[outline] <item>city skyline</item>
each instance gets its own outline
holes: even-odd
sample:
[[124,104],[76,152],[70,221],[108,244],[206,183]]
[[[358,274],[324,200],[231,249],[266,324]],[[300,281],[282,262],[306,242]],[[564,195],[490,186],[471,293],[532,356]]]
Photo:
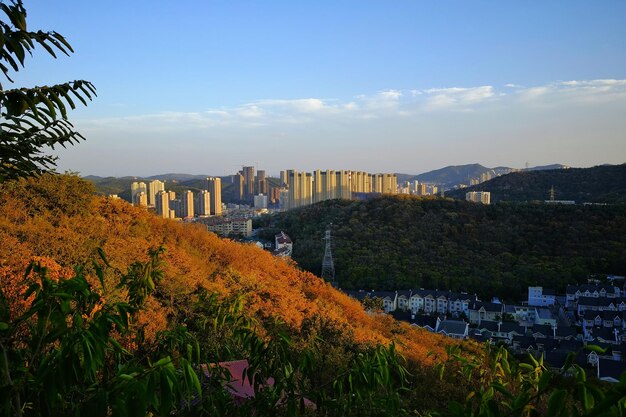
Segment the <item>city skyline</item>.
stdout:
[[15,86],[51,84],[73,79],[88,79],[98,87],[98,97],[86,108],[79,108],[68,116],[87,140],[60,152],[59,171],[72,170],[87,175],[154,175],[169,171],[224,175],[237,170],[242,159],[273,174],[287,165],[309,172],[324,163],[327,167],[349,165],[360,171],[420,173],[445,166],[471,163],[519,168],[556,163],[577,167],[625,163],[626,143],[626,29],[622,23],[626,2],[608,1],[600,4],[577,1],[526,4],[452,1],[432,3],[408,2],[363,4],[351,1],[334,4],[276,2],[260,5],[248,2],[221,4],[192,1],[177,9],[168,3],[147,2],[88,4],[71,0],[59,4],[37,1],[27,3],[30,28],[59,31],[73,44],[76,54],[54,60],[37,51],[25,70],[15,75]]

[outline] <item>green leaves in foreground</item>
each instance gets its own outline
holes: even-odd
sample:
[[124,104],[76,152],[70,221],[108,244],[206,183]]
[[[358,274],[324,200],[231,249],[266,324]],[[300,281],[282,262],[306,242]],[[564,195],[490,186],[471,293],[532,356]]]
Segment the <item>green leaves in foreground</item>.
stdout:
[[[453,347],[448,350],[449,360],[440,366],[441,376],[445,378],[443,369],[447,367],[466,377],[470,371],[469,377],[476,388],[468,394],[464,404],[452,401],[447,411],[440,415],[460,417],[514,417],[545,416],[552,417],[575,416],[601,416],[614,417],[626,415],[626,373],[622,375],[619,383],[610,385],[588,379],[584,369],[573,363],[575,353],[571,352],[559,374],[555,374],[546,368],[541,357],[537,359],[530,354],[526,362],[518,362],[510,359],[506,347],[501,347],[493,356],[468,359],[460,355],[458,347]],[[590,346],[589,350],[595,352],[602,350],[596,346]]]
[[[46,148],[53,148],[57,145],[65,147],[84,139],[67,119],[67,108],[76,109],[76,100],[84,105],[96,96],[96,90],[89,81],[77,80],[50,86],[37,86],[29,88],[4,89],[0,82],[0,183],[6,180],[38,174],[54,167],[56,157],[43,153]],[[11,70],[16,72],[24,67],[26,57],[32,54],[37,46],[41,47],[55,59],[57,51],[69,56],[73,50],[63,36],[56,32],[27,31],[26,12],[21,0],[17,0],[10,4],[0,3],[0,9],[4,15],[4,19],[0,21],[0,70],[6,79],[12,83]]]

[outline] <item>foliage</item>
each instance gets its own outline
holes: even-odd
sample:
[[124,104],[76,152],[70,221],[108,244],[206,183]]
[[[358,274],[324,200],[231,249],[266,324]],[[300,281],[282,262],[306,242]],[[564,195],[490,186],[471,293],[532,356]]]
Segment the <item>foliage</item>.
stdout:
[[269,221],[269,226],[261,235],[270,236],[282,229],[295,241],[293,257],[303,269],[319,274],[324,250],[322,238],[326,226],[332,222],[336,279],[341,287],[347,289],[394,289],[427,288],[474,292],[485,298],[498,295],[508,300],[523,300],[527,293],[527,286],[540,285],[564,292],[566,285],[585,281],[589,273],[626,274],[626,208],[622,206],[553,206],[529,204],[500,204],[487,206],[445,199],[424,199],[406,196],[387,196],[366,201],[332,200],[275,215]]
[[[431,398],[440,404],[450,393],[440,393],[441,382],[430,376],[435,359],[429,352],[442,356],[449,339],[395,321],[386,315],[368,314],[357,301],[337,291],[316,277],[253,246],[217,238],[200,225],[178,223],[160,218],[122,201],[83,194],[86,184],[74,175],[44,175],[0,184],[0,283],[14,318],[30,308],[31,300],[21,297],[33,278],[22,273],[32,259],[46,267],[48,276],[54,280],[72,279],[74,265],[80,265],[87,281],[110,306],[119,303],[143,305],[133,314],[131,333],[114,336],[124,348],[138,358],[158,358],[170,356],[175,362],[186,355],[185,344],[197,345],[203,361],[209,363],[246,358],[264,374],[295,394],[294,405],[303,396],[328,409],[342,409],[333,383],[362,365],[372,368],[385,353],[379,346],[399,352],[396,361],[409,369],[407,388],[429,375]],[[400,371],[390,371],[392,388],[381,387],[362,398],[371,398],[372,410],[392,406],[396,388],[403,385]],[[218,390],[219,384],[200,378],[205,391],[210,390],[214,395],[203,398],[205,409],[225,409],[231,401]],[[151,276],[152,282],[143,279],[153,259],[149,251],[161,246],[168,247],[151,269],[163,273]],[[99,247],[106,253],[107,265],[101,268],[104,287],[99,283],[98,270],[88,259],[99,258]],[[55,199],[64,194],[73,196],[66,206],[55,207]],[[173,352],[171,338],[182,347]],[[429,403],[425,402],[411,407],[427,408]],[[414,403],[412,394],[402,404]]]
[[442,377],[446,371],[456,373],[459,378],[471,380],[474,387],[462,403],[451,401],[446,412],[431,414],[447,416],[483,416],[496,417],[501,416],[520,417],[545,415],[549,417],[572,416],[623,416],[626,412],[626,372],[622,376],[620,382],[607,389],[600,388],[596,382],[589,380],[584,369],[573,363],[574,353],[570,354],[560,373],[573,375],[573,380],[568,384],[558,381],[559,376],[547,369],[544,365],[542,356],[538,360],[529,354],[528,362],[517,362],[510,359],[506,348],[500,347],[492,356],[484,355],[470,358],[466,355],[459,355],[457,348],[448,348],[448,361],[439,365],[440,373]]
[[[6,89],[0,83],[0,183],[10,178],[16,178],[40,173],[55,166],[56,157],[45,154],[44,148],[53,148],[58,145],[65,146],[76,143],[84,137],[74,130],[67,117],[67,107],[75,109],[75,99],[86,105],[95,95],[95,87],[84,79],[51,86],[38,86],[30,88],[18,88]],[[26,21],[26,12],[21,0],[16,0],[10,4],[0,3],[0,8],[5,16],[5,20],[0,20],[0,69],[7,81],[12,83],[11,70],[16,72],[24,67],[27,54],[31,56],[33,51],[38,45],[54,58],[58,52],[69,56],[73,50],[64,37],[56,32],[28,31]]]
[[[146,343],[136,319],[146,300],[157,288],[162,274],[160,256],[164,252],[162,248],[150,252],[148,262],[135,261],[120,277],[120,286],[128,290],[126,302],[108,302],[89,283],[82,268],[76,268],[75,275],[68,279],[52,279],[42,264],[32,263],[25,275],[34,270],[35,276],[22,298],[30,300],[28,309],[16,317],[4,292],[0,291],[0,407],[3,415],[29,416],[64,415],[127,416],[184,414],[201,415],[306,415],[312,410],[306,407],[307,398],[314,399],[316,410],[322,415],[398,415],[404,410],[399,393],[407,374],[393,346],[358,352],[333,379],[330,384],[319,386],[314,383],[319,351],[313,346],[295,354],[293,340],[281,330],[265,340],[255,332],[255,321],[244,317],[242,302],[220,303],[215,296],[200,296],[195,317],[189,321],[197,331],[200,316],[205,329],[221,335],[219,345],[238,347],[236,352],[225,348],[202,350],[197,333],[183,326],[160,332],[155,343]],[[250,365],[243,375],[254,386],[255,396],[241,404],[236,404],[224,388],[229,378],[221,367],[212,367],[209,374],[202,373],[200,363],[219,363],[233,354],[248,359]],[[93,263],[103,291],[105,269],[112,267],[101,251],[104,266]],[[122,346],[133,340],[136,347]]]
[[[98,416],[117,415],[145,415],[148,411],[163,415],[186,406],[185,400],[201,394],[199,380],[191,366],[192,354],[191,345],[175,347],[190,354],[174,359],[170,357],[136,357],[115,339],[116,333],[124,337],[130,335],[134,315],[142,305],[133,306],[125,302],[107,303],[90,285],[81,267],[76,268],[75,276],[66,280],[55,280],[48,276],[47,269],[37,264],[30,264],[37,279],[32,281],[23,298],[33,297],[28,309],[17,317],[13,315],[4,292],[0,291],[0,405],[3,415],[94,415]],[[104,278],[102,269],[97,265],[98,276],[104,286]],[[130,288],[129,296],[134,298],[134,290]]]

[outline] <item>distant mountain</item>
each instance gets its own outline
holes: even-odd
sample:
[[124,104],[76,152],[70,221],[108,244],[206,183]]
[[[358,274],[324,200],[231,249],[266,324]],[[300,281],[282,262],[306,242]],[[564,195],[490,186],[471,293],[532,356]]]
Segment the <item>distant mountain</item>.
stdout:
[[[398,182],[411,181],[417,180],[421,182],[439,185],[447,189],[451,189],[456,187],[460,184],[464,184],[469,185],[471,179],[476,179],[480,180],[482,175],[484,180],[489,178],[508,174],[520,170],[515,168],[501,166],[492,168],[485,167],[479,164],[468,164],[464,165],[449,166],[417,175],[397,174]],[[552,165],[532,167],[523,170],[538,170],[567,168],[567,166],[559,164],[552,164]]]
[[562,169],[566,169],[571,167],[565,165],[559,164],[550,164],[552,165],[538,166],[524,169],[526,170],[524,171],[532,171],[545,170]]
[[197,175],[181,173],[166,173],[168,174],[163,174],[147,177],[144,179],[151,180],[174,181],[185,181],[197,179],[205,179],[211,175]]
[[447,192],[445,196],[462,199],[467,191],[491,191],[491,201],[542,201],[550,199],[550,190],[554,187],[555,200],[571,200],[581,203],[585,202],[604,203],[626,203],[626,164],[613,166],[606,165],[589,168],[578,168],[543,170],[537,171],[531,170],[514,172],[471,187]]
[[469,183],[470,178],[479,178],[481,174],[489,171],[491,169],[478,164],[467,164],[469,165],[449,166],[417,175],[414,179],[416,179],[420,182],[430,183],[442,185],[446,188],[450,188],[453,186],[464,182]]

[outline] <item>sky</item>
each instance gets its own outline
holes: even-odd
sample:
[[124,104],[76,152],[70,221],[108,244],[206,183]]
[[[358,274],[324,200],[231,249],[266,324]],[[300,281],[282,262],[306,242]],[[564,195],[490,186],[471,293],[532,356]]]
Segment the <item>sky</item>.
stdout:
[[58,169],[103,176],[146,176],[172,172],[214,175],[232,174],[247,164],[277,176],[279,170],[343,169],[416,174],[450,165],[474,163],[518,168],[556,163],[579,167],[626,162],[626,1],[424,1],[412,0],[376,1],[212,1],[24,0],[30,30],[54,30],[66,36],[76,53],[53,60],[40,48],[15,77],[14,87],[53,84],[78,79],[90,80],[97,88],[98,97],[86,107],[76,109],[68,117],[87,140],[75,146],[55,151],[59,156]]

